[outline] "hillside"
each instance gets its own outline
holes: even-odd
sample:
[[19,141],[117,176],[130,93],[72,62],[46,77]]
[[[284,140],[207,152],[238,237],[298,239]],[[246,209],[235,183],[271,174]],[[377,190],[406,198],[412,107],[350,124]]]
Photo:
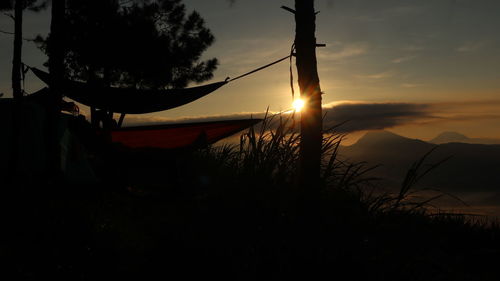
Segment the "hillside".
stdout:
[[[451,157],[422,180],[421,186],[437,188],[449,191],[500,191],[500,145],[493,145],[458,143],[443,143],[428,157],[426,164],[436,163],[445,158]],[[342,147],[340,155],[354,162],[366,161],[368,165],[382,165],[373,171],[373,175],[387,179],[388,184],[395,188],[401,182],[412,163],[416,161],[437,145],[420,140],[407,138],[388,132],[381,131],[368,133],[351,146]]]
[[435,144],[442,144],[455,142],[458,143],[481,144],[500,144],[500,140],[496,139],[480,138],[470,138],[462,134],[455,132],[443,132],[428,142]]

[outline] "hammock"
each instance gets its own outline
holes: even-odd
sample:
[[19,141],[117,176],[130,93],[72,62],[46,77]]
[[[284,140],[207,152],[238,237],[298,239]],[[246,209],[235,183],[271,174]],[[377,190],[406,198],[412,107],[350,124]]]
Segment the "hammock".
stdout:
[[[142,90],[130,88],[122,88],[106,87],[91,85],[87,83],[73,81],[65,79],[61,85],[61,89],[65,96],[84,105],[117,113],[130,114],[137,114],[157,112],[181,106],[187,104],[211,93],[226,84],[226,81],[218,82],[202,86],[182,89],[154,90]],[[51,85],[51,79],[50,74],[36,68],[30,68],[33,73],[41,80],[49,86]]]
[[128,127],[112,131],[111,134],[112,142],[119,143],[130,148],[141,148],[150,147],[167,149],[190,148],[202,147],[216,142],[258,123],[262,119],[244,119],[242,120],[230,120],[209,122],[160,125],[133,127]]
[[[128,114],[136,114],[149,113],[166,110],[181,106],[196,100],[211,93],[229,82],[237,80],[267,68],[290,58],[290,64],[294,48],[293,46],[291,54],[287,56],[231,79],[228,78],[224,81],[214,83],[202,86],[182,89],[158,90],[142,90],[130,88],[117,88],[92,85],[85,83],[68,80],[64,80],[60,86],[64,95],[78,102],[88,106],[117,113]],[[29,69],[41,80],[45,83],[50,86],[52,80],[49,73],[43,71],[36,68],[25,65]],[[293,97],[293,79],[291,75],[292,95]]]

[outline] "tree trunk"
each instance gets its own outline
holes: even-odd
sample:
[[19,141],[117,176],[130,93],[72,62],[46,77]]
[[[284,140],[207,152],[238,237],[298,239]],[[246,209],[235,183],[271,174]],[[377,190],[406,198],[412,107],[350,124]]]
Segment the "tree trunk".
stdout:
[[50,35],[48,44],[49,62],[49,71],[51,75],[51,91],[50,104],[48,108],[48,126],[47,130],[48,134],[47,139],[48,143],[49,174],[50,180],[57,180],[61,171],[61,158],[58,132],[62,95],[60,87],[64,74],[64,28],[65,6],[65,0],[52,0],[52,14],[50,30]]
[[24,0],[15,0],[15,8],[14,15],[15,19],[14,40],[13,59],[12,70],[12,83],[13,95],[14,99],[18,100],[22,99],[21,78],[21,64],[22,42],[22,38],[23,34],[22,31]]
[[14,31],[14,39],[12,69],[11,78],[14,102],[13,101],[12,120],[12,134],[10,142],[11,151],[9,157],[9,182],[14,185],[17,181],[17,170],[19,159],[19,143],[21,122],[22,118],[21,113],[22,106],[21,104],[23,95],[21,85],[21,69],[22,39],[23,12],[24,4],[24,0],[16,0],[14,8],[14,20],[15,24]]
[[296,262],[298,269],[295,273],[297,278],[308,279],[318,279],[319,266],[321,263],[321,246],[318,239],[321,235],[320,165],[321,161],[322,126],[321,92],[317,68],[316,49],[314,0],[295,0],[296,39],[295,37],[296,61],[301,99],[304,100],[305,105],[301,112],[301,132],[299,174],[299,189],[297,205],[296,228],[292,237],[296,240],[297,258]]
[[317,193],[319,188],[322,136],[322,121],[321,92],[317,68],[316,50],[315,21],[314,0],[296,0],[295,3],[296,36],[295,40],[296,50],[296,60],[298,75],[298,81],[302,98],[306,104],[301,112],[301,133],[300,156],[300,165],[299,184],[305,193]]

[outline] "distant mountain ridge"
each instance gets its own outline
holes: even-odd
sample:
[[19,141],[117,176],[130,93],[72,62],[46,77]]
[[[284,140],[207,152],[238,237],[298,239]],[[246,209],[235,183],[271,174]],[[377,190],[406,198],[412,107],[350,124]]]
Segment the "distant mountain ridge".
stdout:
[[452,142],[459,143],[482,144],[500,144],[500,139],[477,138],[470,138],[460,133],[456,132],[443,132],[437,136],[433,139],[428,142],[436,144],[454,143]]
[[[436,188],[451,191],[500,191],[500,145],[473,144],[456,142],[440,144],[429,156],[425,163],[432,164],[451,156],[452,157],[426,176],[421,182],[422,186]],[[432,143],[400,136],[396,134],[384,131],[368,132],[353,145],[341,147],[340,154],[343,158],[353,162],[366,162],[368,166],[382,165],[371,172],[372,176],[384,178],[389,185],[396,188],[401,183],[410,166],[437,145]]]

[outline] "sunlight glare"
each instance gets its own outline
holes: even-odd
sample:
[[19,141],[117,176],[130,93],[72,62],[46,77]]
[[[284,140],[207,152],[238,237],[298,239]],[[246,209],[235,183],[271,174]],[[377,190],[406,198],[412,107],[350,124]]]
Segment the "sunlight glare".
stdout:
[[304,100],[300,99],[296,99],[293,103],[293,107],[296,112],[299,112],[304,108],[305,104]]

